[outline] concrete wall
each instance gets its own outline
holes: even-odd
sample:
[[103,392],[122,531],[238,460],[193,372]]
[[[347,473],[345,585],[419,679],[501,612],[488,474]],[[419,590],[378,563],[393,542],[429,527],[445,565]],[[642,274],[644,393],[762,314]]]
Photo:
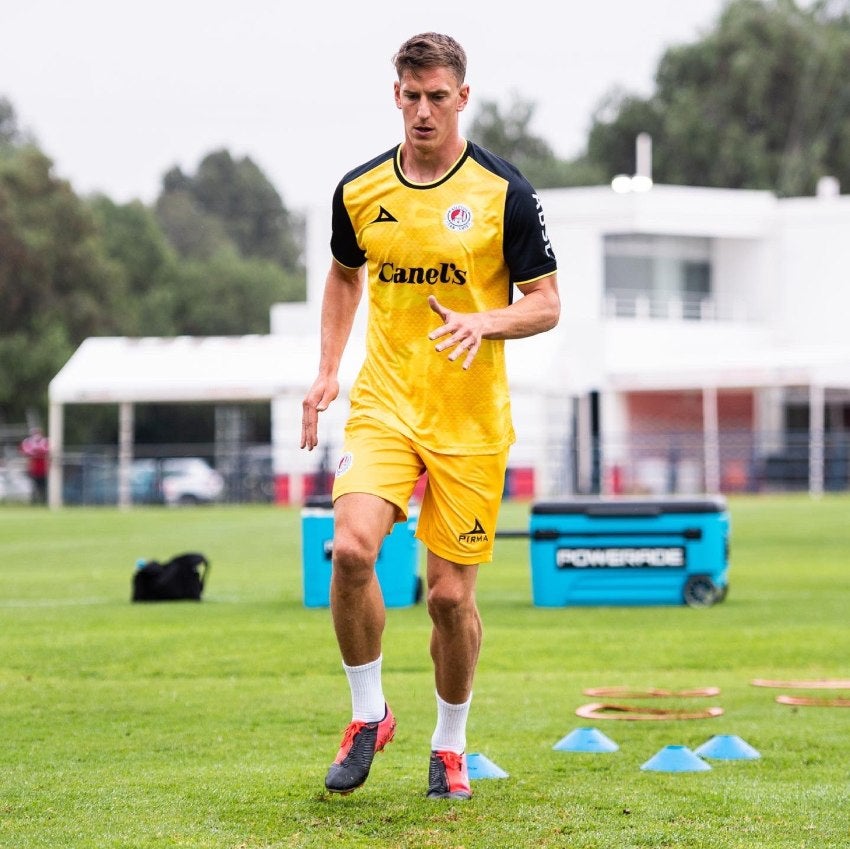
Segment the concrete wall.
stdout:
[[782,339],[802,344],[848,344],[848,317],[850,313],[850,202],[850,195],[836,198],[820,198],[790,199],[782,201],[777,219],[777,262],[781,283],[783,309],[777,325]]

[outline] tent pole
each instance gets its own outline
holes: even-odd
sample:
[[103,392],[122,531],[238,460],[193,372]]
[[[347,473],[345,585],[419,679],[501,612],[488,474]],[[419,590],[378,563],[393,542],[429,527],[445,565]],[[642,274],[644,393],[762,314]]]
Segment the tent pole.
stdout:
[[704,467],[705,487],[708,494],[720,493],[719,421],[718,408],[718,395],[716,387],[702,387],[703,413]]
[[576,455],[577,471],[577,488],[579,494],[590,494],[592,490],[592,439],[591,402],[590,391],[578,395],[577,404],[576,439],[577,449]]
[[810,421],[809,434],[809,494],[813,497],[819,497],[823,495],[824,489],[824,442],[825,420],[825,391],[823,386],[812,383],[809,387],[809,417]]
[[64,428],[64,406],[60,403],[50,403],[48,414],[48,436],[50,448],[50,462],[48,470],[48,506],[53,509],[61,507],[63,502],[63,460]]
[[118,507],[125,509],[132,505],[131,479],[131,465],[133,454],[134,430],[134,404],[127,402],[122,402],[119,407],[119,452],[118,475]]

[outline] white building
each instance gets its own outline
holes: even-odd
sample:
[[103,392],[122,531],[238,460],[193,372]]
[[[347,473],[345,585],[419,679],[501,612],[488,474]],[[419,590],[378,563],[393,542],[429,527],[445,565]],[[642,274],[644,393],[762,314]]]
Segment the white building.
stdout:
[[[604,491],[713,491],[760,487],[802,463],[809,487],[846,486],[847,469],[841,448],[850,427],[850,285],[850,196],[839,197],[832,181],[823,181],[818,197],[781,199],[769,192],[654,185],[649,191],[614,192],[609,186],[542,191],[548,230],[558,257],[562,304],[562,323],[548,335],[507,343],[518,442],[512,452],[511,467],[534,467],[535,495],[601,486]],[[329,211],[317,210],[309,220],[308,305],[281,305],[273,311],[272,332],[316,334],[322,284],[329,260]],[[292,416],[278,403],[274,424],[281,469],[309,471],[311,459],[295,453]],[[349,386],[359,364],[362,314],[344,366],[343,385]],[[322,436],[333,441],[347,412],[343,398],[322,422]]]

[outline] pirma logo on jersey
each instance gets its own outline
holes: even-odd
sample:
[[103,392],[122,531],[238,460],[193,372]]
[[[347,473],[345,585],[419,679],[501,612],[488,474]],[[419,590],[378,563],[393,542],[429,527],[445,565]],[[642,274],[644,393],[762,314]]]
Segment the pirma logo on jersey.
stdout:
[[445,216],[445,223],[448,229],[458,232],[466,231],[470,229],[473,222],[471,209],[467,206],[463,204],[455,204],[448,209]]

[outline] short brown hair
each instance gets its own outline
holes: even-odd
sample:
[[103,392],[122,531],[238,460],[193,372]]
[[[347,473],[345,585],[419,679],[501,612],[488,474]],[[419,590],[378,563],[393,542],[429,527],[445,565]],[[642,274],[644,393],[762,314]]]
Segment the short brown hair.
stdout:
[[401,46],[392,59],[400,80],[405,71],[409,71],[415,75],[420,71],[428,68],[445,67],[453,72],[459,84],[463,83],[465,79],[467,58],[464,50],[460,44],[450,36],[432,32],[426,32],[411,37]]

